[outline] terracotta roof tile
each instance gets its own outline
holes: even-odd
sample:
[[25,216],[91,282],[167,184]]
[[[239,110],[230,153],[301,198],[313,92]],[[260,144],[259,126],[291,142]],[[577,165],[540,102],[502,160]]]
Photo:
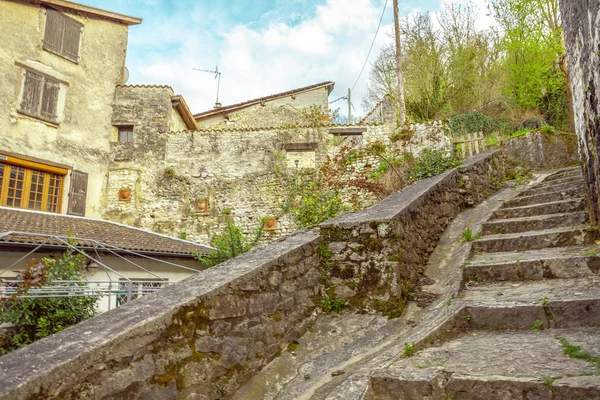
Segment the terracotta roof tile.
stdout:
[[333,88],[335,82],[327,81],[316,84],[288,91],[270,95],[227,106],[217,108],[196,114],[194,116],[197,120],[205,118],[222,112],[231,111],[247,107],[248,106],[260,103],[264,101],[268,101],[288,96],[302,92],[315,89],[324,86]]
[[[72,235],[77,239],[78,245],[85,246],[91,244],[90,239],[123,249],[149,253],[162,253],[166,255],[178,255],[191,256],[195,251],[205,253],[212,251],[211,247],[188,241],[159,234],[113,222],[89,218],[17,209],[5,207],[0,207],[0,233],[7,232],[22,232],[35,234],[63,236]],[[12,234],[0,237],[0,244],[17,243],[48,244],[54,245],[62,243],[50,237]]]
[[137,84],[133,85],[117,85],[118,88],[164,88],[173,90],[171,86],[167,85],[156,85]]

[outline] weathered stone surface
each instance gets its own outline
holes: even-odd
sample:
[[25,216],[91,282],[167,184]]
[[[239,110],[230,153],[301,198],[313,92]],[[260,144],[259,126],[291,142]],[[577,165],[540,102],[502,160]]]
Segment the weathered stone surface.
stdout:
[[567,227],[565,228],[559,228],[519,233],[490,235],[473,242],[472,249],[474,253],[488,253],[501,252],[522,251],[540,249],[552,247],[562,247],[589,244],[593,244],[598,237],[598,233],[595,229],[575,227]]
[[598,151],[600,142],[600,40],[600,4],[594,0],[571,0],[560,2],[560,6],[566,47],[567,59],[572,95],[576,131],[579,138],[579,151],[587,187],[586,192],[589,204],[590,219],[593,225],[597,224],[600,219],[600,160]]
[[585,206],[585,199],[581,198],[577,198],[573,199],[570,199],[558,201],[513,208],[504,208],[497,210],[492,213],[492,219],[504,219],[544,215],[563,213],[578,211],[583,211]]
[[510,208],[515,207],[519,207],[536,204],[545,203],[555,202],[571,198],[582,195],[581,191],[578,187],[574,189],[570,189],[563,191],[553,191],[542,194],[532,195],[520,197],[515,198],[506,202],[505,203],[505,207]]
[[[285,279],[279,268],[298,267],[287,263],[299,261],[306,254],[313,254],[320,240],[316,233],[305,232],[246,254],[228,262],[202,272],[186,281],[93,318],[25,348],[0,358],[0,372],[3,383],[0,388],[0,399],[24,399],[44,393],[48,398],[83,399],[90,393],[95,393],[95,399],[160,399],[191,398],[218,399],[233,391],[246,379],[279,353],[280,348],[301,335],[314,318],[315,305],[310,297],[314,293],[305,287],[310,283],[314,284],[318,265],[308,263],[316,259],[308,257],[300,269],[304,274]],[[300,303],[294,308],[281,301],[280,290],[283,284],[287,284]],[[264,292],[249,291],[261,278]]]
[[565,337],[570,343],[578,345],[592,354],[598,354],[599,339],[594,330],[572,329],[563,330],[532,332],[478,332],[457,338],[437,348],[432,348],[421,351],[414,357],[406,358],[395,363],[388,369],[374,372],[371,379],[370,392],[371,398],[382,399],[393,399],[402,398],[419,399],[424,398],[444,400],[448,398],[475,400],[479,399],[526,400],[531,399],[550,400],[576,393],[582,396],[571,398],[592,399],[600,393],[597,378],[570,380],[572,376],[597,373],[593,362],[569,357],[563,352],[563,348],[556,336]]
[[504,148],[507,156],[521,163],[530,169],[539,170],[546,170],[565,167],[577,164],[579,160],[577,149],[577,135],[570,133],[544,133],[536,131],[520,137],[506,141]]
[[481,235],[487,235],[503,233],[516,233],[541,230],[556,228],[577,226],[588,222],[590,216],[584,211],[578,211],[580,212],[555,214],[499,220],[491,220],[483,225]]
[[[377,311],[390,316],[399,316],[404,309],[408,298],[422,273],[429,257],[446,226],[460,211],[481,200],[495,189],[495,183],[501,180],[504,173],[502,155],[497,152],[489,152],[467,160],[463,166],[432,178],[420,181],[389,197],[367,210],[335,218],[322,225],[321,232],[328,251],[321,261],[321,271],[324,276],[342,280],[335,283],[334,294],[346,301],[346,306],[361,310]],[[352,291],[342,287],[344,283],[352,286]]]

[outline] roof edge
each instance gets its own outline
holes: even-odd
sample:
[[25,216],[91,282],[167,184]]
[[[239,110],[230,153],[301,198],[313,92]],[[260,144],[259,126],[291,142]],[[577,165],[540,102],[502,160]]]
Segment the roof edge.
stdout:
[[327,81],[303,87],[258,98],[239,103],[234,104],[217,108],[199,113],[193,115],[196,121],[204,119],[220,113],[230,111],[242,109],[265,101],[269,101],[296,94],[317,89],[323,87],[327,87],[329,95],[334,87],[335,83],[332,81]]
[[148,230],[124,224],[117,222],[102,219],[79,216],[65,214],[61,214],[32,210],[16,208],[12,207],[0,206],[0,211],[4,209],[14,211],[55,216],[62,216],[60,217],[79,219],[88,220],[102,222],[119,226],[143,232],[170,239],[205,248],[211,250],[217,250],[210,246],[182,239],[175,237],[162,234]]
[[33,0],[36,2],[64,8],[78,11],[92,15],[103,17],[114,20],[128,26],[133,25],[141,24],[142,18],[127,15],[98,8],[77,3],[65,0]]
[[191,111],[187,105],[182,95],[175,95],[171,97],[171,101],[173,106],[179,113],[182,117],[186,126],[190,130],[194,130],[196,131],[200,129]]

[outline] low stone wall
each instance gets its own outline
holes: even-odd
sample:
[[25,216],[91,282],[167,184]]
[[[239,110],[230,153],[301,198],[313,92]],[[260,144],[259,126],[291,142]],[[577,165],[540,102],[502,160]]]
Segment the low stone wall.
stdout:
[[29,399],[222,399],[233,394],[238,387],[280,353],[291,342],[300,337],[315,318],[318,307],[335,308],[341,301],[346,307],[386,313],[392,317],[400,314],[429,257],[446,226],[461,210],[482,200],[498,186],[503,173],[503,159],[498,151],[481,154],[466,161],[462,167],[414,184],[365,211],[336,218],[321,226],[320,232],[303,232],[246,254],[157,292],[100,315],[0,358],[0,400]]
[[511,139],[505,143],[505,152],[508,157],[521,163],[531,169],[540,170],[556,169],[579,164],[579,159],[577,137],[575,134],[562,133],[544,133],[536,131],[517,138]]
[[420,181],[389,197],[369,209],[333,219],[321,226],[322,243],[320,247],[321,259],[321,273],[325,285],[324,294],[326,300],[332,304],[341,299],[354,309],[380,312],[395,318],[400,315],[409,299],[419,300],[416,288],[428,259],[438,242],[447,225],[465,208],[481,201],[501,186],[501,181],[504,176],[504,162],[500,151],[491,151],[468,159],[461,167],[432,178]]
[[317,248],[320,240],[317,233],[305,232],[244,255],[163,290],[100,315],[0,358],[0,399],[190,399],[219,399],[233,392],[246,379],[274,358],[290,342],[298,338],[313,320],[315,305],[311,297],[317,294],[319,277]]

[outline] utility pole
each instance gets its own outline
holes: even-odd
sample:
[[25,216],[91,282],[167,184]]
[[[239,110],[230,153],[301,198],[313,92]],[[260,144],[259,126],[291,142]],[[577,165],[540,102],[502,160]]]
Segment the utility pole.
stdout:
[[352,89],[348,88],[348,93],[347,97],[348,107],[348,124],[352,124],[351,109],[351,90]]
[[395,34],[396,56],[397,87],[398,93],[397,98],[397,102],[399,113],[399,125],[404,125],[406,122],[406,113],[404,97],[403,77],[401,67],[401,43],[400,39],[399,16],[398,0],[393,0],[393,8],[394,18]]

